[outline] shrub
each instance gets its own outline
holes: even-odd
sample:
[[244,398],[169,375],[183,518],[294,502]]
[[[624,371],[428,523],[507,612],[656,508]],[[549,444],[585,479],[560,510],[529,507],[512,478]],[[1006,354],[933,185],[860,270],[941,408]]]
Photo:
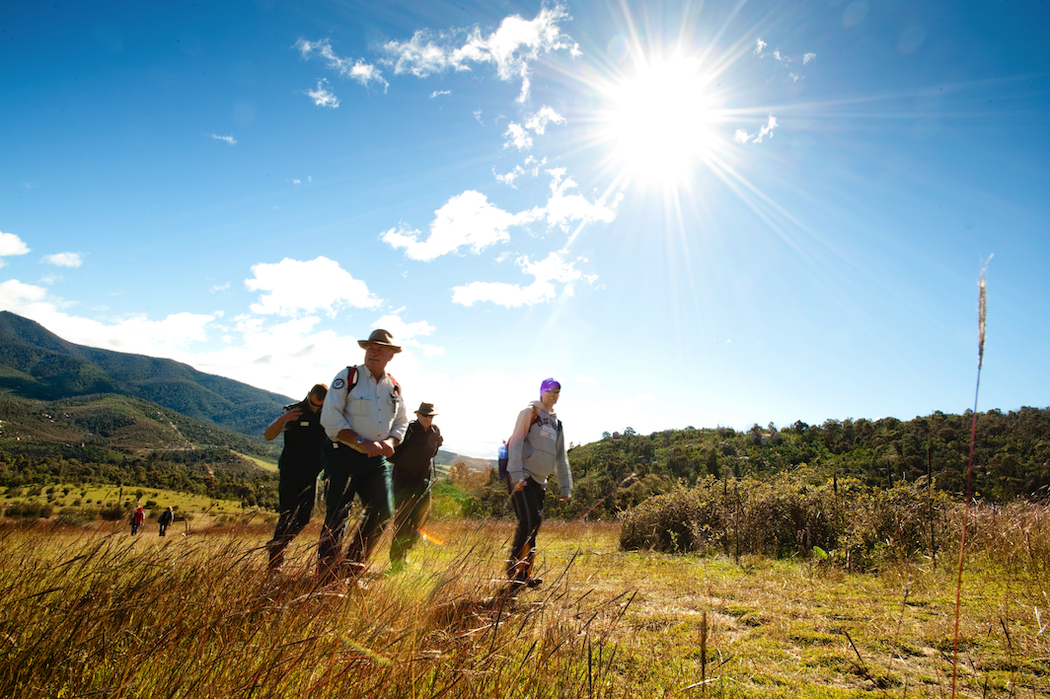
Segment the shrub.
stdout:
[[125,517],[130,508],[128,508],[118,503],[112,503],[114,504],[104,506],[100,509],[99,514],[105,521],[119,521]]
[[724,508],[715,503],[711,497],[711,481],[710,477],[693,488],[677,487],[668,493],[649,498],[631,510],[625,518],[621,531],[620,543],[621,549],[646,549],[668,552],[704,551],[721,543],[726,529]]
[[50,518],[53,509],[51,504],[32,501],[23,501],[8,506],[5,512],[6,516],[12,518],[27,519]]
[[98,513],[97,510],[89,508],[86,509],[77,507],[63,507],[59,512],[55,518],[58,523],[70,526],[82,526],[91,522],[95,519]]

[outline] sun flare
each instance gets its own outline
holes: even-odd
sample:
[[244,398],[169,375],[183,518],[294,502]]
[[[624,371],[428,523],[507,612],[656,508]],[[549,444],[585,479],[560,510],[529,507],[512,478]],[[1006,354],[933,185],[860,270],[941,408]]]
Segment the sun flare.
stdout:
[[641,67],[637,74],[619,83],[610,93],[611,107],[608,117],[607,138],[613,149],[612,157],[629,177],[644,180],[655,180],[671,183],[680,182],[713,145],[712,105],[706,90],[711,76],[704,75],[699,61],[691,56],[664,61],[653,61]]

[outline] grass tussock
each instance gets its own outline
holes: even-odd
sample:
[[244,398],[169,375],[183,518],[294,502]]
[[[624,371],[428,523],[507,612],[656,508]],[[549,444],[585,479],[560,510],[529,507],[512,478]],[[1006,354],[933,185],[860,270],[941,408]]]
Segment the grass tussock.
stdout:
[[[541,533],[537,569],[545,584],[514,598],[505,594],[501,571],[513,524],[440,519],[427,525],[430,538],[413,549],[407,570],[391,575],[381,549],[374,566],[355,583],[317,587],[312,576],[316,523],[295,540],[282,578],[266,576],[264,544],[272,530],[263,522],[234,522],[206,530],[184,527],[166,536],[128,536],[123,525],[100,530],[50,524],[0,527],[0,697],[472,697],[768,697],[947,696],[950,691],[955,579],[949,565],[936,568],[924,557],[883,561],[876,572],[851,573],[822,561],[741,553],[741,557],[620,550],[620,527],[614,523],[548,522]],[[1045,696],[1050,690],[1049,576],[1050,520],[1045,509],[1022,504],[994,510],[978,508],[972,520],[960,635],[962,696]]]

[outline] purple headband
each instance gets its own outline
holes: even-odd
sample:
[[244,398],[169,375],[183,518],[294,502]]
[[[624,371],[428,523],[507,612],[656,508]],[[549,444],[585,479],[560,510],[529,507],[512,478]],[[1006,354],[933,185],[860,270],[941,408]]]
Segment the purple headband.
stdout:
[[542,395],[554,389],[560,389],[561,386],[559,382],[552,378],[546,378],[541,384],[540,393]]

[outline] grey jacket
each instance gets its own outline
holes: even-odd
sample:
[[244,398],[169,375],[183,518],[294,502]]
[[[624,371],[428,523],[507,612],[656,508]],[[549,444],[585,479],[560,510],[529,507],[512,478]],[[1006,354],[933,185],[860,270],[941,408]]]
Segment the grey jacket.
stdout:
[[572,476],[568,462],[562,426],[555,413],[549,413],[539,400],[531,402],[517,417],[514,432],[508,443],[508,475],[512,484],[529,476],[542,485],[552,473],[556,473],[562,497],[570,497],[572,490]]

